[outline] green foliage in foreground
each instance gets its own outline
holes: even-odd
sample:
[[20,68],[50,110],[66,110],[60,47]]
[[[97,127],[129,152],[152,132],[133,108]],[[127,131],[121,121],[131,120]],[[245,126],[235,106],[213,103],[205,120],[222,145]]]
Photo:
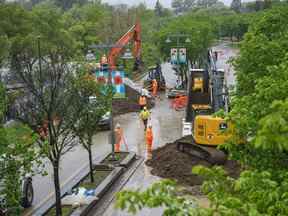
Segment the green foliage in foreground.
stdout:
[[20,215],[21,207],[20,209],[21,193],[21,179],[28,173],[32,174],[32,168],[33,162],[38,163],[38,168],[41,163],[37,160],[38,156],[33,146],[37,138],[30,128],[20,123],[16,123],[9,125],[2,125],[2,119],[6,110],[7,102],[7,98],[5,90],[0,82],[0,185],[1,183],[0,191],[0,195],[4,197],[6,201],[6,205],[5,208],[9,209],[9,214],[14,215]]
[[180,216],[185,215],[198,216],[196,215],[210,216],[215,215],[232,216],[238,216],[247,215],[251,216],[288,215],[288,198],[287,194],[288,186],[287,172],[281,174],[277,180],[269,171],[253,171],[251,170],[243,171],[238,179],[234,179],[228,176],[224,170],[220,167],[209,168],[201,166],[197,166],[193,168],[193,173],[197,174],[205,178],[205,182],[202,186],[202,190],[207,196],[210,202],[210,206],[205,208],[197,205],[195,200],[177,196],[177,190],[174,182],[167,180],[155,183],[149,188],[143,191],[138,190],[134,191],[128,190],[123,191],[118,194],[116,207],[134,214],[146,207],[150,208],[163,207],[163,215],[175,215]]
[[[173,209],[178,209],[177,213],[165,215],[198,215],[200,210],[202,215],[211,215],[240,216],[245,215],[254,216],[287,215],[288,191],[287,151],[288,147],[287,137],[288,131],[288,100],[287,83],[288,59],[287,37],[288,29],[288,7],[282,6],[265,11],[257,15],[243,41],[241,45],[240,54],[235,63],[237,74],[236,94],[232,102],[232,110],[229,117],[235,125],[236,133],[234,139],[224,146],[229,152],[229,156],[240,161],[245,169],[237,180],[226,175],[225,171],[219,167],[206,168],[202,167],[194,167],[193,172],[205,178],[202,189],[209,199],[211,205],[206,209],[198,208],[192,209],[177,201],[182,198],[170,195],[168,188],[172,186],[164,182],[155,184],[144,192],[136,191],[122,191],[118,197],[118,207],[134,212],[144,207],[163,207],[166,213]],[[246,143],[242,145],[236,145],[235,139],[239,137]]]
[[202,190],[207,196],[211,202],[210,207],[215,214],[223,215],[227,216],[232,215],[251,215],[255,216],[266,215],[287,215],[288,211],[287,205],[288,201],[287,193],[288,181],[287,176],[288,172],[284,172],[276,179],[272,173],[267,171],[263,171],[249,170],[243,171],[238,179],[234,179],[226,175],[225,171],[220,167],[214,167],[210,169],[202,166],[193,167],[193,173],[203,176],[206,180],[202,186]]
[[122,210],[127,209],[131,213],[135,214],[139,211],[145,207],[152,208],[160,207],[164,207],[163,215],[196,215],[210,215],[211,213],[209,209],[196,209],[195,205],[193,200],[189,200],[179,196],[177,196],[176,183],[172,181],[168,180],[163,180],[165,181],[155,183],[151,187],[146,190],[142,192],[139,190],[134,191],[130,190],[123,191],[118,193],[116,206]]
[[288,23],[288,7],[279,7],[261,13],[255,20],[241,45],[239,57],[234,62],[237,72],[236,94],[232,102],[232,108],[230,116],[235,125],[236,133],[247,143],[243,146],[231,145],[227,146],[233,158],[238,159],[244,164],[248,166],[263,170],[286,170],[286,160],[287,154],[284,150],[288,149],[286,128],[287,122],[287,112],[283,111],[287,108],[288,91],[287,93],[288,81],[288,47],[287,43]]

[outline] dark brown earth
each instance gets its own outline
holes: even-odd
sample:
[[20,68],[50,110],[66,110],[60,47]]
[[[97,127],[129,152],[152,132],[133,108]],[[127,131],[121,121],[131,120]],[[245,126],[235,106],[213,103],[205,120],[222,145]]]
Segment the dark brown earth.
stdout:
[[[119,115],[131,112],[139,112],[140,108],[139,104],[138,106],[138,101],[140,94],[139,92],[138,92],[134,89],[128,86],[125,86],[125,94],[126,98],[113,99],[113,114],[115,115]],[[148,98],[147,101],[147,108],[150,109],[155,106],[155,102],[153,98]]]
[[[154,175],[159,176],[163,178],[175,179],[178,183],[189,186],[200,185],[203,183],[203,178],[192,173],[192,167],[198,165],[202,165],[208,167],[213,166],[208,162],[204,160],[193,157],[185,153],[178,151],[176,143],[168,143],[163,147],[156,149],[152,151],[152,159],[146,161],[146,165],[152,167],[151,173]],[[238,178],[240,171],[240,165],[235,161],[227,160],[223,166],[226,171],[227,171],[228,175],[234,178]]]

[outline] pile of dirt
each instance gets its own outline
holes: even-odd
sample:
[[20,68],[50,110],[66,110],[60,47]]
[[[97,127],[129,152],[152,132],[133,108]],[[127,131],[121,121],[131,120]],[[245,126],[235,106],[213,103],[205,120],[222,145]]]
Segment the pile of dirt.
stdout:
[[[213,166],[208,162],[204,160],[191,156],[185,153],[181,152],[177,150],[177,143],[169,143],[164,146],[160,148],[156,149],[152,151],[152,159],[146,161],[146,165],[152,167],[151,173],[154,175],[159,176],[163,178],[175,179],[178,183],[191,186],[203,184],[203,178],[192,173],[192,167],[198,165],[202,165],[208,167]],[[240,170],[240,165],[236,162],[231,160],[227,160],[225,164],[223,165],[224,169],[228,172],[229,176],[236,178],[239,176]]]
[[[115,115],[119,115],[128,113],[133,112],[139,112],[140,108],[139,104],[138,106],[138,101],[140,94],[137,90],[134,89],[127,85],[125,85],[125,98],[121,98],[113,99],[113,114]],[[154,107],[155,103],[154,99],[152,97],[148,97],[147,100],[147,108],[150,109],[153,107]]]

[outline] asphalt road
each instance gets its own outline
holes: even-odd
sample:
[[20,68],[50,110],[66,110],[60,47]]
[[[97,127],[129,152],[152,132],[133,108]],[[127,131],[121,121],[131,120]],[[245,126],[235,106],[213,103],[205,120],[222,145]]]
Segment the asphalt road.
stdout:
[[[69,152],[62,157],[60,164],[60,176],[61,188],[65,185],[75,177],[86,167],[88,167],[88,156],[87,152],[81,145],[77,145]],[[25,211],[24,215],[35,215],[33,212],[38,209],[41,205],[46,203],[50,199],[54,199],[53,169],[48,159],[44,160],[45,166],[45,170],[48,174],[47,176],[37,175],[33,177],[34,199],[33,206]],[[93,155],[93,159],[97,161],[103,159],[104,155],[108,153],[111,149],[111,145],[108,144],[108,132],[100,132],[93,138],[94,144],[92,148]]]

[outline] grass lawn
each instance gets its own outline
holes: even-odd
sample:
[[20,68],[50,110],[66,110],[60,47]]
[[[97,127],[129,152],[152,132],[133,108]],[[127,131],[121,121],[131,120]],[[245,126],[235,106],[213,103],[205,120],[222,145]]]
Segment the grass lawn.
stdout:
[[94,180],[94,181],[92,184],[90,181],[90,173],[79,185],[79,187],[83,187],[87,189],[94,189],[108,176],[111,172],[111,170],[97,170],[93,172]]
[[118,152],[120,153],[115,153],[115,160],[110,160],[112,159],[112,155],[111,154],[107,155],[109,156],[105,158],[104,161],[100,162],[103,164],[109,165],[113,165],[121,163],[126,157],[129,153],[127,152]]
[[[72,206],[62,206],[62,216],[68,216],[72,213],[74,209],[73,210]],[[54,206],[49,212],[44,215],[47,216],[55,216],[56,214],[56,209]]]

